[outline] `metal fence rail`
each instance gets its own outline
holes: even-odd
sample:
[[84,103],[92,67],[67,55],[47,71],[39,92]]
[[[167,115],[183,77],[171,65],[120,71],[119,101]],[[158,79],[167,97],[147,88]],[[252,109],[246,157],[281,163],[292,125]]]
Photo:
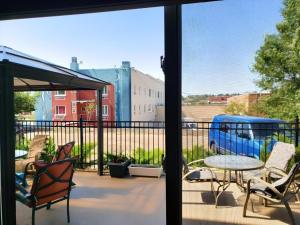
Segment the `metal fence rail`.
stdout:
[[[57,147],[70,141],[75,141],[75,145],[72,154],[79,157],[78,165],[83,168],[97,169],[98,151],[98,147],[103,148],[103,163],[105,165],[116,156],[125,156],[132,159],[135,163],[144,164],[161,164],[162,156],[165,152],[165,126],[164,122],[143,121],[105,121],[102,123],[103,133],[103,146],[98,146],[97,129],[97,121],[86,121],[82,120],[78,121],[16,121],[16,149],[28,149],[28,145],[35,135],[40,134],[48,135],[49,139],[48,144],[46,147],[47,151],[53,153]],[[244,123],[220,122],[216,123],[208,122],[182,122],[182,142],[183,156],[189,161],[204,158],[209,155],[216,154],[241,154],[266,160],[268,153],[276,141],[281,141],[294,144],[298,147],[299,135],[299,120],[294,123],[250,123]]]

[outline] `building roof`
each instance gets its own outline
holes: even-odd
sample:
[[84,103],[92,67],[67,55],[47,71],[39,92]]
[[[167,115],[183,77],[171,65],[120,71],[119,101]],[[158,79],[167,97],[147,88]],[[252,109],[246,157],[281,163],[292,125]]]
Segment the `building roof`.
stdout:
[[9,65],[8,70],[12,72],[14,77],[14,91],[52,90],[87,90],[100,89],[108,83],[99,79],[69,69],[46,61],[26,54],[5,46],[0,46],[0,63],[4,64]]
[[240,122],[257,123],[281,123],[285,122],[285,121],[278,119],[267,118],[261,117],[250,116],[234,115],[220,114],[222,115],[217,115],[213,118],[216,119],[229,119],[234,121],[235,122]]

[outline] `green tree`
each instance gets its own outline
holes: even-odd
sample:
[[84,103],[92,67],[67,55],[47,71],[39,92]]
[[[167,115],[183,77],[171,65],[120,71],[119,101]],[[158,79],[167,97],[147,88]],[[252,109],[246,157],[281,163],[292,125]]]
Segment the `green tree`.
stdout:
[[247,115],[246,107],[245,104],[235,102],[231,102],[226,106],[225,111],[227,114],[240,115]]
[[260,103],[259,109],[267,116],[281,118],[290,121],[298,114],[300,113],[300,0],[284,0],[284,8],[282,11],[283,21],[277,24],[277,33],[265,37],[264,43],[257,52],[253,70],[259,74],[257,85],[264,90],[270,92],[270,96],[263,99]]
[[18,114],[26,112],[31,112],[35,110],[35,105],[38,95],[36,94],[33,95],[29,93],[23,92],[17,92],[14,97],[15,103],[15,114]]

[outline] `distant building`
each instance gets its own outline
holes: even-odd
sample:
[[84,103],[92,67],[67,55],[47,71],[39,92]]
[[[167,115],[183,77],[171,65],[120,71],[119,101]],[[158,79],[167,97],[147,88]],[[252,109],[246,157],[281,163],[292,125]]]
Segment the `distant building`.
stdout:
[[[76,57],[72,57],[70,67],[71,69],[102,80],[111,83],[114,88],[114,110],[115,112],[114,119],[118,121],[155,121],[156,111],[157,106],[164,106],[164,82],[161,80],[141,72],[132,67],[128,61],[123,61],[121,67],[102,69],[80,69],[79,64]],[[56,114],[55,107],[51,105],[54,101],[56,105],[58,99],[51,100],[56,94],[52,94],[45,105],[50,106],[51,118],[54,118]],[[37,113],[36,120],[42,120],[45,116],[41,113]],[[37,109],[35,110],[42,113],[41,104],[37,104]],[[71,101],[82,101],[86,100],[91,101],[91,99],[79,99]],[[76,118],[77,115],[74,115],[69,118]],[[67,95],[73,98],[76,98],[70,94]],[[80,112],[76,114],[83,114]],[[102,109],[106,111],[106,108]],[[69,99],[65,101],[70,101]],[[61,110],[63,110],[62,106]]]
[[[68,121],[79,120],[81,117],[85,120],[97,120],[97,95],[96,91],[88,90],[82,90],[78,91],[58,91],[52,92],[52,121]],[[115,121],[115,112],[114,89],[113,85],[108,85],[103,89],[102,100],[102,117],[104,121]]]
[[250,106],[256,104],[262,97],[270,95],[267,93],[247,93],[245,94],[233,96],[227,99],[227,103],[229,104],[233,102],[240,104],[243,104],[245,106],[245,110],[248,111]]
[[130,62],[126,61],[122,61],[122,66],[119,68],[97,69],[80,69],[76,57],[72,57],[71,69],[79,71],[83,73],[113,84],[115,88],[115,111],[116,113],[115,118],[119,121],[155,121],[156,107],[164,104],[164,82],[161,80],[145,74],[130,66]]
[[209,96],[208,99],[208,103],[211,104],[227,104],[227,99],[231,96]]

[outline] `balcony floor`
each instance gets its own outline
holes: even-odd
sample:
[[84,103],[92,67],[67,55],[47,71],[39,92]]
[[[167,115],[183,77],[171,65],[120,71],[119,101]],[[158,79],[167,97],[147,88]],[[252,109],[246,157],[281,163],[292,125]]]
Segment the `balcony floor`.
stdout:
[[[76,172],[74,177],[77,187],[72,191],[70,203],[71,222],[70,225],[91,225],[95,224],[112,225],[141,225],[165,225],[165,179],[149,178],[139,178],[113,179],[108,176],[99,177],[96,173],[80,172]],[[210,192],[210,185],[207,183],[202,183],[192,184],[183,182],[183,225],[207,225],[252,224],[270,224],[274,225],[281,224],[291,224],[284,207],[279,205],[269,207],[265,208],[255,203],[255,214],[249,209],[247,218],[242,218],[242,205],[244,201],[244,196],[233,183],[220,200],[220,206],[215,208],[212,196]],[[66,220],[66,202],[62,202],[52,206],[51,210],[42,209],[36,212],[36,225],[68,224]],[[31,225],[31,210],[17,202],[17,225]],[[291,207],[295,217],[300,225],[300,205],[292,203]]]

